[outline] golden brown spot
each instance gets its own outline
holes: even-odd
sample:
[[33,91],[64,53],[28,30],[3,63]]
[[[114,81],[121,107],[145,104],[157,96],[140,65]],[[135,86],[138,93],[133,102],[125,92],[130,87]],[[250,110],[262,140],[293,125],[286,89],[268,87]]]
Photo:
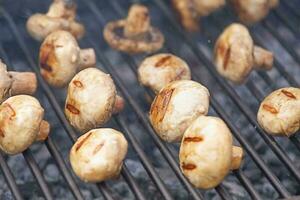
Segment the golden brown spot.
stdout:
[[296,99],[296,96],[292,93],[286,90],[282,89],[281,92],[286,96],[290,98]]
[[101,143],[97,145],[93,151],[93,155],[94,155],[98,152],[99,152],[102,147],[104,146],[104,142],[101,142]]
[[175,89],[173,88],[171,89],[167,88],[163,90],[162,90],[155,98],[151,106],[150,111],[152,117],[154,122],[161,122],[163,119],[167,110],[170,100]]
[[1,127],[0,130],[0,136],[4,138],[5,136],[4,132],[1,130]]
[[56,65],[57,63],[55,52],[55,47],[53,45],[53,41],[43,44],[40,50],[40,56],[39,54],[40,62],[40,67],[50,73],[53,71],[52,66]]
[[221,47],[221,51],[223,51],[222,54],[224,54],[223,60],[224,58],[223,63],[223,67],[225,71],[227,68],[227,67],[229,60],[231,51],[231,47],[229,46],[228,48],[222,49]]
[[187,170],[192,170],[196,168],[197,166],[196,165],[191,163],[186,163],[188,164],[183,163],[182,165],[182,169]]
[[12,120],[12,118],[16,116],[16,112],[15,111],[10,104],[6,103],[2,106],[8,108],[10,115],[9,119]]
[[76,151],[77,152],[88,138],[90,137],[93,132],[90,132],[90,133],[76,144],[75,152]]
[[165,56],[160,59],[155,63],[155,67],[160,67],[167,63],[171,58],[171,55],[166,55],[168,56]]
[[278,113],[277,109],[272,106],[265,104],[261,107],[264,107],[262,108],[274,114],[277,114]]
[[70,111],[72,113],[76,115],[80,114],[80,111],[74,106],[70,104],[67,104],[66,107],[66,109]]
[[82,88],[83,86],[82,82],[78,80],[74,80],[73,83],[76,87]]
[[184,142],[199,142],[203,141],[203,138],[199,136],[197,137],[186,137],[184,138]]

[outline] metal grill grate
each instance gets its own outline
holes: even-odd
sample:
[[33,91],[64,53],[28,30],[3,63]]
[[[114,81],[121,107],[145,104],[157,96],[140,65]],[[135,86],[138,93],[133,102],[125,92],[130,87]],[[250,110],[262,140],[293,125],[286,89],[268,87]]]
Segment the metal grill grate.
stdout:
[[[247,198],[262,199],[268,197],[258,189],[256,182],[249,174],[250,166],[258,169],[276,198],[287,198],[300,194],[300,171],[299,160],[300,142],[298,136],[293,136],[288,139],[276,139],[266,134],[258,125],[256,121],[256,111],[259,103],[266,94],[277,88],[288,85],[299,87],[300,56],[293,45],[300,33],[300,16],[295,8],[300,1],[294,0],[288,1],[282,0],[279,8],[271,13],[269,17],[250,29],[256,44],[275,51],[276,57],[280,55],[288,55],[290,62],[286,67],[283,60],[275,60],[273,72],[254,72],[244,86],[237,87],[230,84],[218,75],[211,60],[212,43],[224,27],[235,20],[231,10],[227,7],[209,17],[203,21],[203,32],[193,35],[184,32],[175,19],[167,1],[156,0],[150,1],[143,1],[155,14],[152,19],[154,24],[160,27],[166,37],[166,43],[162,52],[170,52],[184,58],[191,66],[193,73],[193,79],[205,84],[209,89],[212,95],[211,102],[211,113],[220,116],[228,125],[237,141],[246,151],[245,165],[242,169],[234,171],[226,180],[212,191],[206,192],[193,188],[179,170],[177,156],[178,146],[164,143],[160,140],[151,127],[146,113],[149,107],[144,95],[152,99],[153,94],[145,88],[138,87],[135,75],[138,64],[144,56],[130,56],[111,50],[106,44],[100,34],[106,22],[126,16],[130,3],[139,1],[82,1],[78,2],[78,18],[86,25],[87,31],[85,38],[80,42],[81,46],[91,47],[95,49],[101,69],[111,74],[121,94],[125,98],[127,107],[125,112],[112,118],[112,125],[123,131],[143,167],[147,173],[149,184],[153,184],[158,193],[153,198],[173,199],[175,193],[170,184],[166,182],[162,173],[155,165],[155,161],[150,156],[141,137],[148,137],[150,143],[154,143],[167,165],[168,169],[175,176],[184,194],[194,199],[202,199],[214,196],[224,199],[233,199],[235,194],[226,187],[227,179],[232,178],[242,186]],[[37,72],[41,94],[37,96],[47,100],[45,104],[50,104],[48,112],[53,112],[69,138],[66,143],[75,141],[77,136],[65,117],[62,109],[66,91],[52,90],[41,77],[36,63],[39,44],[30,39],[25,32],[24,24],[28,16],[24,17],[12,15],[8,8],[2,6],[0,22],[3,28],[0,45],[0,57],[11,67],[15,66],[14,57],[14,51],[20,52],[23,66],[28,65],[32,71]],[[51,136],[44,142],[46,146],[75,199],[84,199],[81,186],[70,170],[67,159],[60,150],[55,134],[65,134],[52,131]],[[26,150],[23,155],[42,193],[46,199],[53,199],[55,195],[45,178],[31,150]],[[148,191],[141,188],[136,177],[126,162],[120,174],[127,184],[128,188],[137,199],[149,199]],[[16,199],[24,199],[4,155],[0,154],[0,164],[3,174],[12,193]],[[100,192],[105,199],[121,199],[121,193],[116,194],[111,188],[111,183],[105,182],[90,186],[96,197]],[[270,154],[271,161],[260,156],[261,146]],[[279,163],[279,167],[286,176],[282,176],[272,165],[272,159]],[[281,27],[289,33],[294,40],[286,37],[281,33]],[[20,1],[21,6],[36,2],[32,1]],[[288,179],[292,182],[293,188],[284,181]],[[130,126],[135,123],[140,129]],[[43,2],[44,10],[48,6]],[[267,45],[274,44],[273,48]],[[142,129],[142,134],[138,133]]]

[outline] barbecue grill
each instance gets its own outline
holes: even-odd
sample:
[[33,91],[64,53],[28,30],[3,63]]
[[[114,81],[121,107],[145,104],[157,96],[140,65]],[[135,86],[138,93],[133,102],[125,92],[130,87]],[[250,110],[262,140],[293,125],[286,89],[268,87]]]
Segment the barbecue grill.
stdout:
[[[8,66],[9,70],[32,71],[37,73],[39,84],[37,95],[46,111],[46,117],[52,128],[49,138],[43,143],[34,145],[19,156],[8,157],[0,153],[0,165],[5,182],[1,183],[2,198],[23,199],[37,197],[48,199],[70,198],[79,199],[89,199],[93,198],[106,199],[215,199],[300,199],[300,173],[300,143],[299,136],[295,135],[289,138],[275,138],[265,133],[259,126],[256,120],[256,114],[260,101],[273,90],[285,86],[299,87],[300,78],[300,54],[299,41],[300,27],[300,0],[282,0],[280,6],[269,14],[265,20],[250,28],[255,43],[274,52],[275,56],[274,70],[267,72],[253,72],[245,84],[241,86],[232,85],[217,74],[212,62],[212,49],[214,42],[225,26],[237,20],[229,5],[202,20],[202,32],[193,34],[185,32],[178,23],[168,0],[130,1],[98,1],[94,0],[78,1],[78,18],[86,27],[86,36],[79,42],[82,47],[93,47],[97,55],[97,67],[111,74],[119,91],[126,101],[126,110],[112,118],[107,126],[122,130],[129,142],[129,152],[119,179],[95,184],[85,184],[74,175],[69,165],[68,152],[79,134],[75,132],[66,119],[63,112],[66,89],[51,89],[40,75],[37,62],[38,58],[39,43],[30,38],[25,29],[25,24],[28,17],[37,12],[45,12],[51,2],[28,0],[10,1],[1,1],[0,9],[1,17],[0,56]],[[166,39],[164,47],[161,51],[173,53],[185,59],[191,68],[193,79],[202,83],[211,91],[211,105],[210,114],[221,117],[231,129],[236,143],[243,147],[246,153],[243,166],[238,170],[234,171],[217,187],[209,191],[196,190],[181,173],[178,163],[178,145],[165,143],[159,139],[149,123],[147,114],[153,94],[146,88],[139,86],[136,76],[137,66],[146,55],[131,56],[112,50],[103,39],[102,32],[104,26],[108,21],[126,17],[130,3],[142,3],[149,7],[153,24],[161,29]],[[26,170],[30,181],[25,183],[21,177]],[[60,177],[59,185],[50,180]]]

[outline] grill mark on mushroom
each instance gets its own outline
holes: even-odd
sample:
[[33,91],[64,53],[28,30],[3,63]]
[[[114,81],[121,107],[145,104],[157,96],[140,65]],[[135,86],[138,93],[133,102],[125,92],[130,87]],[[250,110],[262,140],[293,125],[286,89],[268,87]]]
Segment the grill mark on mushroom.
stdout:
[[185,74],[186,70],[184,69],[182,70],[175,76],[174,81],[182,79],[180,78]]
[[282,89],[281,92],[286,96],[293,99],[297,99],[296,96],[292,93],[286,90]]
[[199,142],[203,141],[203,138],[199,136],[197,137],[186,137],[184,138],[184,142]]
[[54,48],[53,44],[49,43],[46,43],[46,44],[42,46],[40,53],[40,67],[49,72],[52,72],[53,70],[51,66],[51,64],[52,64],[56,62],[56,60],[54,52]]
[[228,63],[229,61],[231,50],[231,46],[229,46],[226,50],[224,55],[223,66],[224,70],[228,69],[227,68]]
[[101,143],[97,145],[93,151],[92,155],[93,154],[94,155],[101,150],[101,149],[104,145],[104,142],[101,142]]
[[161,122],[163,119],[167,110],[168,106],[169,103],[173,93],[175,89],[175,88],[170,89],[168,88],[164,90],[158,94],[153,103],[153,109],[151,106],[151,113],[153,117],[154,121],[159,122]]
[[0,136],[4,138],[5,136],[5,135],[1,128],[0,129]]
[[160,67],[170,60],[171,59],[171,55],[166,55],[168,56],[165,56],[160,59],[155,63],[155,67]]
[[83,83],[82,82],[78,80],[74,80],[73,83],[76,87],[82,88],[83,87]]
[[10,119],[9,117],[10,120],[14,117],[16,116],[16,112],[15,111],[10,104],[6,103],[4,105],[5,107],[6,105],[7,109],[8,107],[11,112]]
[[264,107],[262,108],[274,114],[277,114],[278,112],[278,110],[272,106],[265,104],[261,107]]
[[183,163],[182,165],[182,169],[187,170],[194,170],[197,166],[195,164],[189,163],[185,164],[187,163]]
[[93,132],[90,132],[89,134],[78,143],[75,149],[76,153],[78,151],[87,139],[91,136]]
[[68,104],[66,105],[66,109],[67,109],[72,113],[76,115],[80,114],[80,110],[78,109],[74,106],[70,104]]

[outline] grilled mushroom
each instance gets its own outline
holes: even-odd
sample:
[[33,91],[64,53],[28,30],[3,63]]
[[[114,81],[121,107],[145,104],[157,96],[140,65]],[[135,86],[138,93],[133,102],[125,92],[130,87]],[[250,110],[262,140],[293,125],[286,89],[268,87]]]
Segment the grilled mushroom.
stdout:
[[150,22],[150,18],[148,9],[144,6],[135,4],[130,9],[127,18],[112,22],[110,22],[105,26],[104,31],[104,37],[111,47],[116,49],[122,51],[130,53],[141,53],[145,52],[150,53],[159,50],[162,46],[164,42],[164,38],[160,31],[156,28],[151,26]]
[[37,81],[36,76],[34,73],[28,72],[21,72],[7,71],[7,68],[5,64],[0,60],[0,103],[7,99],[9,97],[15,95],[22,94],[26,94],[30,95],[34,93],[36,91],[37,87]]
[[232,169],[239,169],[243,155],[243,149],[232,145],[232,136],[230,131],[224,122],[220,118],[207,116],[200,116],[187,128],[182,139],[179,155],[180,164],[182,172],[195,187],[203,189],[209,189],[214,187],[221,183],[221,182],[229,172]]
[[95,53],[93,49],[80,49],[76,40],[69,32],[61,30],[52,33],[46,37],[40,48],[39,60],[41,69],[41,73],[45,80],[51,85],[55,87],[62,87],[66,86],[77,72],[82,69],[95,66],[96,60]]
[[82,180],[86,182],[98,182],[117,177],[119,174],[123,164],[123,161],[127,153],[128,144],[125,138],[122,133],[113,129],[107,128],[102,128],[100,129],[94,129],[81,136],[73,146],[70,152],[70,162],[73,170],[78,177]]
[[257,118],[258,122],[263,129],[268,133],[275,136],[290,136],[297,132],[300,128],[300,88],[287,87],[289,88],[283,88],[276,90],[266,97],[262,102],[258,111]]
[[199,83],[189,80],[179,80],[171,83],[162,88],[155,98],[151,106],[150,113],[150,120],[153,127],[160,138],[168,142],[179,142],[182,137],[184,132],[187,128],[198,116],[207,114],[209,105],[209,91],[203,86]]
[[43,120],[44,110],[36,98],[26,95],[18,95],[9,98],[1,104],[0,109],[0,146],[1,150],[8,154],[16,154],[22,152],[28,148],[33,142],[37,141],[41,141],[46,139],[49,133],[50,129],[49,123]]
[[139,80],[142,84],[149,87],[156,93],[157,93],[167,84],[177,80],[187,80],[191,79],[190,69],[186,62],[180,58],[174,55],[170,54],[163,53],[161,54],[157,54],[146,58],[141,64],[138,70],[138,74]]
[[273,62],[273,54],[270,52],[260,47],[254,45],[251,37],[248,30],[245,26],[240,24],[234,23],[227,27],[219,37],[215,45],[214,56],[214,60],[217,71],[223,76],[233,82],[238,84],[242,83],[249,74],[252,69],[263,69],[268,70],[272,68]]
[[26,26],[29,33],[35,40],[41,41],[48,35],[53,32],[57,30],[64,30],[68,31],[74,35],[77,39],[81,38],[84,34],[85,30],[84,31],[84,26],[75,21],[76,10],[76,6],[73,2],[62,0],[55,0],[51,5],[47,13],[45,14],[41,14],[39,13],[35,14],[28,19]]
[[270,10],[274,8],[279,4],[279,0],[231,0],[231,2],[240,19],[243,23],[250,24],[252,24],[264,18],[268,14]]
[[95,68],[90,68],[83,70],[76,75],[69,84],[67,97],[65,107],[65,113],[67,117],[70,122],[74,127],[82,132],[87,131],[102,125],[108,121],[113,113],[119,112],[123,109],[124,105],[123,98],[116,96],[116,89],[112,79],[109,74],[106,74],[99,70]]
[[189,31],[197,31],[199,28],[199,20],[202,16],[206,16],[221,7],[225,4],[225,0],[172,0],[172,3],[174,8],[178,14],[182,25],[183,25],[183,27]]

